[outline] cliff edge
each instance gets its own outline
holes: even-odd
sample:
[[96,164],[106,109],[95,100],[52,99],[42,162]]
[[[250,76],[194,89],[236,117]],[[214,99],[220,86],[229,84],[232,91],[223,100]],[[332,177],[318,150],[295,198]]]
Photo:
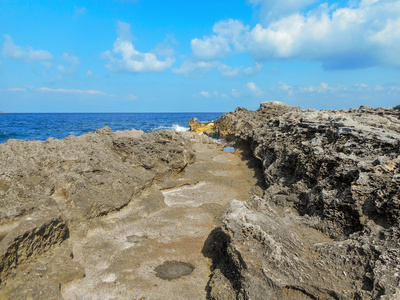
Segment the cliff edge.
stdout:
[[400,189],[400,108],[379,108],[363,107],[347,110],[304,110],[278,102],[263,102],[257,112],[239,108],[235,112],[224,114],[216,123],[215,132],[233,136],[238,146],[251,148],[254,156],[262,163],[266,187],[262,197],[255,196],[245,203],[234,201],[226,213],[220,230],[209,238],[215,242],[209,250],[213,253],[214,271],[209,283],[210,299],[231,299],[232,294],[238,299],[400,299],[400,293]]

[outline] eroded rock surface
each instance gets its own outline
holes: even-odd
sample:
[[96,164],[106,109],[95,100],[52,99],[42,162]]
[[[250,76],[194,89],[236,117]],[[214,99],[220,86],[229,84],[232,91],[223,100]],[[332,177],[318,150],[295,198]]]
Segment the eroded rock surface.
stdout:
[[204,132],[213,136],[236,141],[235,152],[223,152],[224,147],[201,135],[165,131],[149,134],[138,131],[113,132],[107,127],[79,137],[69,137],[63,140],[49,139],[45,142],[12,140],[0,145],[0,299],[320,299],[400,299],[400,204],[399,195],[400,173],[400,107],[386,109],[365,107],[347,110],[303,110],[278,102],[264,102],[256,112],[240,108],[234,112],[225,114]]
[[[45,141],[30,141],[12,140],[0,145],[0,281],[1,287],[0,298],[38,298],[38,289],[22,289],[18,282],[28,280],[35,286],[48,286],[43,291],[43,297],[61,297],[60,290],[62,285],[83,276],[82,267],[76,266],[72,272],[67,272],[69,264],[74,266],[72,246],[62,246],[68,254],[63,256],[63,262],[54,262],[57,258],[42,261],[45,254],[77,232],[88,230],[86,224],[93,219],[121,209],[147,191],[164,178],[173,179],[189,165],[195,161],[195,156],[190,140],[174,132],[162,131],[149,135],[137,130],[113,133],[110,128],[106,127],[91,133],[76,137],[72,136],[62,140],[51,138]],[[45,272],[40,271],[40,265],[51,267],[52,263],[62,266]],[[23,271],[28,262],[32,262],[30,271]]]
[[33,141],[29,142],[12,140],[0,145],[0,279],[0,299],[205,299],[207,295],[206,287],[211,273],[211,258],[203,253],[204,244],[210,232],[220,224],[223,214],[233,199],[244,201],[261,188],[254,188],[258,181],[254,169],[247,167],[251,162],[243,157],[240,151],[229,153],[223,151],[224,146],[216,143],[207,137],[190,132],[180,133],[166,131],[148,134],[139,131],[113,132],[107,127],[93,133],[61,140],[50,139],[44,142]]
[[214,257],[214,274],[209,283],[210,297],[214,299],[229,299],[233,293],[238,299],[397,299],[400,295],[400,232],[399,228],[400,214],[399,168],[400,164],[400,108],[375,108],[365,107],[347,110],[303,110],[278,102],[264,102],[256,112],[238,108],[234,113],[226,113],[216,124],[224,124],[223,129],[235,134],[238,143],[252,148],[255,157],[262,161],[266,188],[262,198],[256,197],[246,203],[233,202],[226,214],[221,229],[214,242],[220,241],[219,248],[214,245],[214,253],[221,253]]

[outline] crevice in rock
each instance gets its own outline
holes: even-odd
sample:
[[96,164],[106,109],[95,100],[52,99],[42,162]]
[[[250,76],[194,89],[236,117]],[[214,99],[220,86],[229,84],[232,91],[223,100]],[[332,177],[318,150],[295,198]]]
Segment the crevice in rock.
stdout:
[[[210,258],[212,262],[210,279],[206,287],[207,295],[207,299],[217,299],[213,293],[213,289],[218,290],[222,290],[227,294],[232,294],[233,291],[237,296],[242,289],[241,276],[236,264],[232,259],[232,257],[228,252],[228,247],[230,242],[230,238],[221,227],[213,229],[205,242],[202,251],[202,253],[205,257]],[[213,282],[213,278],[218,274],[223,276],[229,283],[228,285],[220,287],[215,287],[215,284],[219,284],[219,282]]]
[[[236,139],[235,144],[235,149],[237,149],[241,151],[241,157],[242,161],[245,161],[248,168],[254,171],[254,175],[257,180],[257,182],[255,186],[262,191],[264,191],[267,187],[265,180],[263,166],[263,164],[261,160],[254,156],[254,150],[251,143],[247,141],[239,139]],[[262,193],[261,195],[258,196],[262,196]]]
[[[264,201],[276,204],[282,208],[280,215],[274,217],[283,218],[290,223],[290,218],[299,219],[305,226],[316,229],[336,240],[315,242],[316,237],[301,236],[300,240],[306,244],[314,242],[318,249],[319,257],[306,256],[306,262],[321,269],[322,274],[327,270],[324,280],[337,283],[330,291],[323,291],[323,286],[314,287],[334,299],[376,299],[381,298],[390,299],[393,294],[398,295],[398,281],[399,263],[394,253],[398,253],[399,238],[398,231],[400,206],[398,193],[399,175],[399,109],[362,107],[348,110],[302,110],[276,102],[264,102],[256,112],[240,110],[225,115],[215,124],[235,135],[236,143],[253,159],[257,159],[261,168],[259,179]],[[230,260],[237,258],[213,259],[214,273],[208,285],[209,289],[219,284],[226,287],[223,277],[219,282],[212,281],[220,269],[237,293],[244,284],[246,288],[280,294],[268,283],[248,282],[246,277],[261,278],[259,266],[251,266],[258,255],[262,256],[266,245],[254,245],[260,249],[256,250],[245,243],[236,228],[231,233],[227,227],[227,238],[222,242],[217,242],[226,255],[236,255],[228,252],[232,244],[240,248],[245,258],[249,260],[252,276],[236,267],[233,278],[226,270],[236,266]],[[242,218],[243,222],[270,229],[279,235],[279,230],[262,217],[263,212],[256,207],[248,207],[249,211],[244,210],[227,216],[223,223]],[[266,272],[279,282],[288,280],[285,271],[275,267],[281,257],[277,249],[276,261],[269,262],[270,257],[266,258]],[[318,298],[315,293],[308,294],[307,286],[311,283],[304,281],[297,290],[313,300]],[[235,284],[235,277],[245,282]],[[290,217],[294,210],[299,216]],[[290,254],[294,250],[283,247]],[[297,261],[289,259],[289,264]],[[227,299],[222,296],[217,299]]]
[[[285,289],[292,290],[300,293],[308,298],[314,300],[316,300],[319,299],[312,294],[307,292],[307,291],[300,287],[294,286],[286,286]],[[335,299],[337,299],[336,297]]]
[[4,282],[14,269],[28,260],[32,257],[43,253],[55,245],[60,243],[69,238],[69,230],[65,221],[61,217],[57,217],[42,221],[39,219],[34,222],[41,222],[37,226],[31,227],[27,223],[26,227],[23,223],[18,229],[18,227],[7,235],[2,241],[3,245],[0,253],[0,283]]

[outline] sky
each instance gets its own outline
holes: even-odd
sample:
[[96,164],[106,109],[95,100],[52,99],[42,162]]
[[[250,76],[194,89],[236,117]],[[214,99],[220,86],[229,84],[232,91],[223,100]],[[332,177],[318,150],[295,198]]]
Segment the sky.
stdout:
[[240,107],[255,110],[262,101],[281,101],[291,105],[317,109],[358,107],[365,104],[374,107],[387,107],[400,105],[400,0],[370,0],[330,1],[308,0],[205,0],[197,1],[133,0],[0,0],[0,111],[5,112],[224,112]]

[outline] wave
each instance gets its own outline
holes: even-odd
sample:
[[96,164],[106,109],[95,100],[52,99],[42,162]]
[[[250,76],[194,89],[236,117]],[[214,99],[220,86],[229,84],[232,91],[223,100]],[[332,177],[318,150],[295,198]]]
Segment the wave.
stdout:
[[159,126],[155,128],[152,128],[152,131],[167,130],[174,130],[180,132],[189,131],[190,129],[189,127],[185,127],[178,124],[174,124],[171,126]]

